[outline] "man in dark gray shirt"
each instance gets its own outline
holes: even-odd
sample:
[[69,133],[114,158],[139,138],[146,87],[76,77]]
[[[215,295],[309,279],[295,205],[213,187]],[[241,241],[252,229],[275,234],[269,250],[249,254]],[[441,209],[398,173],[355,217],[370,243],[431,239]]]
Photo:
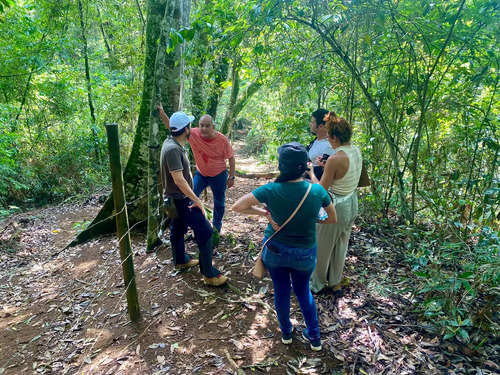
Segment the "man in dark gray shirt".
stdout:
[[[183,112],[175,112],[169,120],[171,135],[163,143],[160,160],[161,176],[164,201],[168,198],[173,199],[179,215],[172,220],[170,235],[173,259],[176,269],[186,269],[200,264],[200,270],[203,275],[205,283],[218,286],[224,284],[228,278],[220,273],[212,264],[212,237],[213,229],[206,216],[202,203],[193,191],[193,184],[189,160],[184,146],[190,135],[193,116],[188,116]],[[189,258],[185,251],[184,236],[189,226],[193,229],[195,237],[200,253],[199,260]]]

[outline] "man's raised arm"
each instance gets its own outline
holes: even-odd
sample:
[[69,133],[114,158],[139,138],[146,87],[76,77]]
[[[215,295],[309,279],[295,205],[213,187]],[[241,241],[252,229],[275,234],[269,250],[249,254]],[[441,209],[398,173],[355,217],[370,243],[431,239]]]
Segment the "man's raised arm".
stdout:
[[167,129],[170,130],[170,121],[163,108],[161,102],[158,106],[157,104],[157,108],[159,111],[159,115]]

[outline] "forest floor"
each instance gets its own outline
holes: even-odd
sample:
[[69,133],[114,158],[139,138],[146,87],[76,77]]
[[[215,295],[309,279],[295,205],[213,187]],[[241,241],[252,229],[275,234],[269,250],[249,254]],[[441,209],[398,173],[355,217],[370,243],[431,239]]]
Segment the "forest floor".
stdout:
[[[327,292],[315,296],[322,334],[323,351],[313,352],[301,337],[303,321],[296,299],[292,298],[292,316],[295,329],[292,345],[283,345],[273,307],[273,288],[270,278],[257,279],[249,273],[265,227],[265,219],[234,214],[229,208],[237,198],[270,181],[262,178],[237,178],[235,186],[227,192],[227,210],[220,243],[214,254],[214,264],[230,277],[230,286],[214,287],[204,285],[198,267],[186,272],[175,272],[170,250],[166,243],[153,253],[146,253],[144,234],[132,233],[134,261],[142,317],[132,324],[129,319],[116,236],[104,236],[75,247],[64,249],[82,227],[93,218],[100,208],[97,198],[12,215],[0,225],[0,374],[251,374],[498,374],[498,359],[472,354],[456,342],[444,341],[427,325],[417,320],[411,299],[412,272],[403,262],[403,240],[369,230],[374,227],[359,220],[353,229],[345,270],[346,282],[344,297],[338,298]],[[237,169],[253,172],[266,172],[270,167],[256,165],[252,158],[239,157]],[[196,256],[196,244],[190,240],[186,245],[189,253]]]

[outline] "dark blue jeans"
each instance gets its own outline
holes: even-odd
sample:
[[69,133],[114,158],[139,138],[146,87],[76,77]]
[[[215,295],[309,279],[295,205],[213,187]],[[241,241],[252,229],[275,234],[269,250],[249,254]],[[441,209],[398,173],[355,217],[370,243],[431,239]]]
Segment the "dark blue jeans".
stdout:
[[[309,287],[309,281],[312,273],[315,267],[317,247],[307,248],[295,248],[282,243],[271,240],[263,250],[262,257],[264,264],[268,270],[273,282],[274,290],[275,308],[282,333],[291,333],[293,328],[290,318],[290,306],[291,292],[292,286],[300,307],[311,339],[315,339],[320,337],[319,326],[316,307],[314,299]],[[268,238],[264,238],[264,243],[267,239]]]
[[212,262],[212,235],[213,231],[209,222],[202,213],[199,208],[188,208],[193,203],[188,197],[181,200],[174,200],[178,213],[177,218],[173,219],[171,225],[170,238],[172,249],[173,260],[175,265],[188,263],[190,259],[185,252],[184,236],[187,232],[188,226],[192,228],[199,249],[199,253],[200,270],[203,275],[210,278],[219,275],[220,271],[213,267]]
[[214,200],[213,225],[219,232],[221,231],[222,221],[225,210],[225,192],[227,188],[228,173],[226,169],[222,172],[214,177],[205,177],[197,170],[193,178],[193,191],[198,197],[209,185],[212,191]]

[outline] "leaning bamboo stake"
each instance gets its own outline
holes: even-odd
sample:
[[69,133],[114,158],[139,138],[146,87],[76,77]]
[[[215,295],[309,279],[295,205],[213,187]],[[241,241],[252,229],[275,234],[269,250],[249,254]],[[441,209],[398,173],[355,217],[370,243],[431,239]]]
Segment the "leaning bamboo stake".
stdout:
[[129,230],[127,208],[125,204],[125,196],[120,159],[118,132],[118,127],[116,123],[106,124],[106,128],[108,140],[108,147],[110,159],[110,163],[112,187],[116,217],[117,235],[119,239],[120,254],[124,279],[126,290],[126,296],[130,319],[135,320],[140,317],[140,311],[134,271],[133,260]]

